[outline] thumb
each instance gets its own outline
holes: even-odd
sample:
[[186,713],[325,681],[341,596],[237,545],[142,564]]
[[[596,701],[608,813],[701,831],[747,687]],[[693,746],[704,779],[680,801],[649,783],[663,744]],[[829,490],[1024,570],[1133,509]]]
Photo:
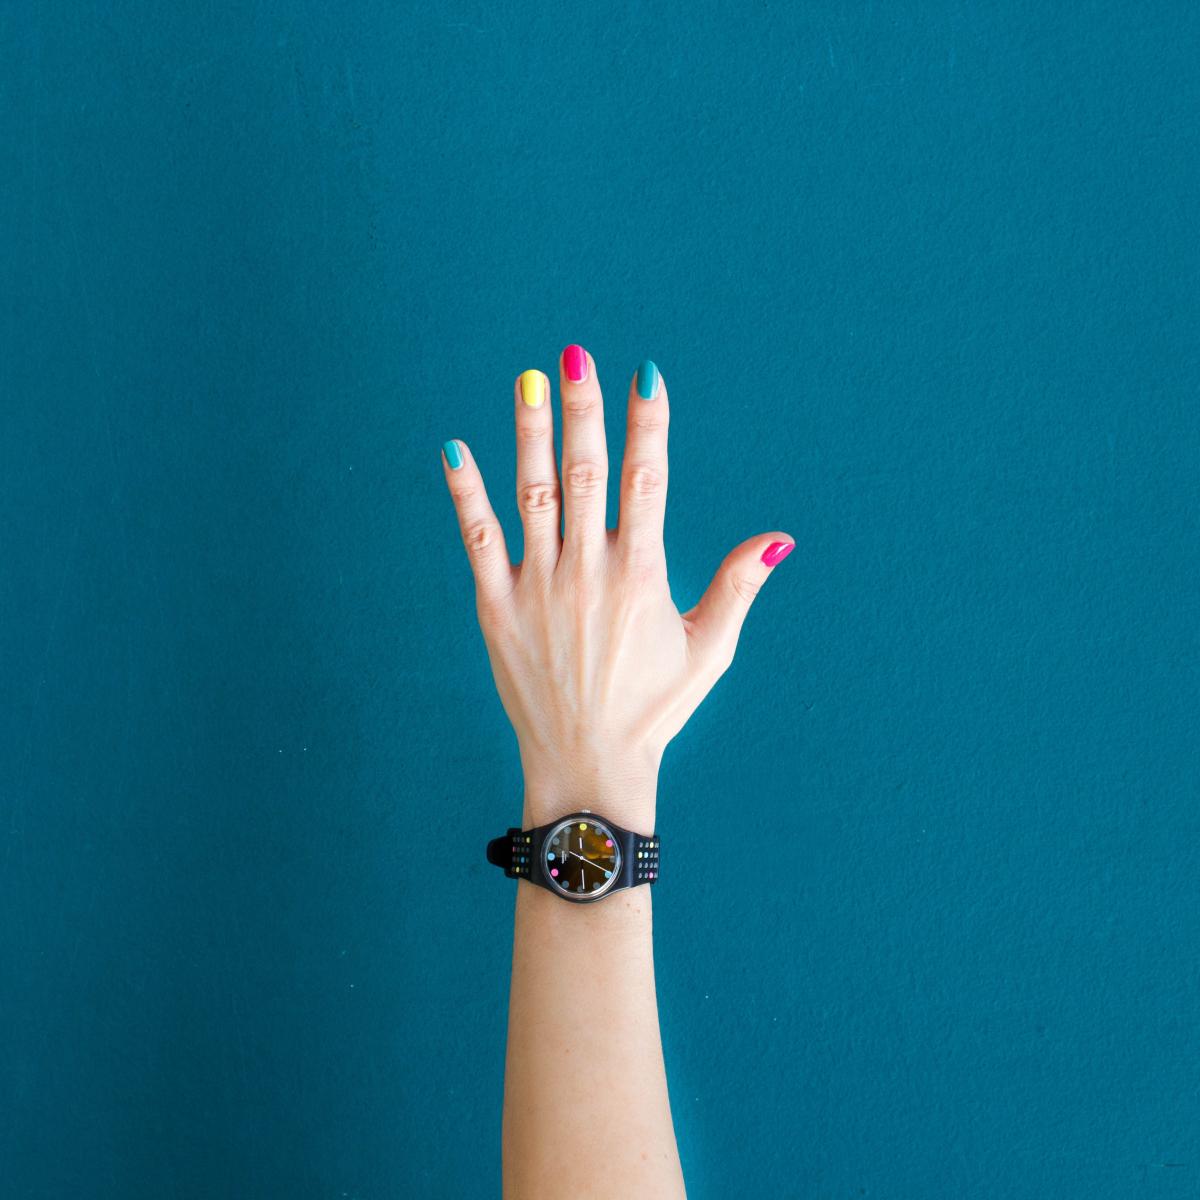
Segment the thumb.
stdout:
[[736,547],[727,555],[697,605],[683,616],[691,641],[693,657],[700,662],[723,672],[731,663],[744,620],[761,587],[776,566],[794,549],[795,543],[789,535],[777,531],[755,536]]

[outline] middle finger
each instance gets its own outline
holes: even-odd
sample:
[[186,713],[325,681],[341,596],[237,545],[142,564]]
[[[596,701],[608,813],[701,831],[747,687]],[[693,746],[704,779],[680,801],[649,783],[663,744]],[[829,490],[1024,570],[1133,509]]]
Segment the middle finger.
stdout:
[[584,561],[595,557],[606,544],[605,518],[608,466],[602,398],[594,361],[582,347],[572,346],[566,349],[560,359],[563,431],[562,482],[564,497],[564,553],[573,555]]

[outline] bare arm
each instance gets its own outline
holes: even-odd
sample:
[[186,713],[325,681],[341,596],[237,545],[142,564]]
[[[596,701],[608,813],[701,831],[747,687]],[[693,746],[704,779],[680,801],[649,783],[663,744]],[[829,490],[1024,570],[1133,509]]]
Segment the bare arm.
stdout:
[[660,1039],[653,970],[650,893],[645,887],[616,894],[610,901],[574,908],[541,889],[522,884],[518,889],[504,1110],[504,1193],[506,1197],[647,1195],[669,1200],[685,1194],[670,1112]]
[[[559,363],[564,428],[561,485],[554,453],[549,380],[539,372],[525,372],[516,382],[517,488],[527,550],[521,567],[513,568],[476,464],[462,442],[446,443],[443,460],[476,581],[477,607],[499,693],[518,737],[526,786],[523,829],[587,808],[641,835],[655,832],[657,778],[662,752],[731,661],[743,619],[762,582],[793,545],[785,533],[759,535],[731,551],[697,606],[681,615],[670,598],[662,536],[666,494],[668,397],[655,365],[644,362],[630,386],[618,530],[605,530],[607,463],[601,395],[594,361],[578,347],[569,347]],[[638,886],[585,905],[574,905],[528,883],[518,883],[504,1114],[504,1193],[508,1200],[641,1194],[667,1200],[685,1196],[663,1066],[653,973],[651,887]]]

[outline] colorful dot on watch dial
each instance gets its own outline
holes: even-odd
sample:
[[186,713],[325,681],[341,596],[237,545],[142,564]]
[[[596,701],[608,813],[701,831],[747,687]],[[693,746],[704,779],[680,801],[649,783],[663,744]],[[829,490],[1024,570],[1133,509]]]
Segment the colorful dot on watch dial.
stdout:
[[557,868],[553,868],[549,871],[551,876],[557,878],[559,873]]
[[582,831],[586,831],[588,827],[586,823],[580,823],[579,828]]
[[612,849],[613,843],[612,839],[606,839],[605,844],[606,848]]
[[550,851],[547,855],[548,860],[554,861],[555,857],[555,851]]

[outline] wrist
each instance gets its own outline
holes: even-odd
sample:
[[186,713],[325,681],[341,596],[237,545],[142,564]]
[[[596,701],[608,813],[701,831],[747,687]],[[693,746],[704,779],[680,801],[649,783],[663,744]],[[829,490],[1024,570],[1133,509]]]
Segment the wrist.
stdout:
[[522,828],[532,828],[547,824],[565,815],[585,810],[593,812],[632,832],[648,835],[655,830],[657,775],[598,773],[591,775],[545,775],[526,771]]

